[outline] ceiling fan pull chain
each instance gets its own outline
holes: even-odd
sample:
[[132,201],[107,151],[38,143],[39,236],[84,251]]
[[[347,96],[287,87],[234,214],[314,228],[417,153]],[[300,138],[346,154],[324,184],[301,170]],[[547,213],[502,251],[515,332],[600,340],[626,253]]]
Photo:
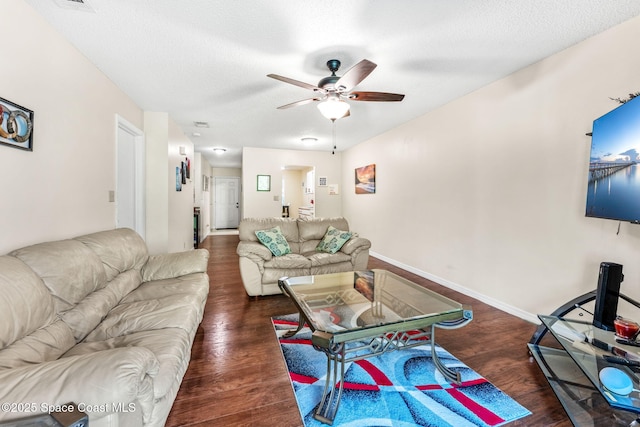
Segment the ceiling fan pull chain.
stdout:
[[333,146],[332,155],[335,155],[335,151],[337,147],[336,144],[336,138],[335,119],[332,119],[332,126],[333,142]]

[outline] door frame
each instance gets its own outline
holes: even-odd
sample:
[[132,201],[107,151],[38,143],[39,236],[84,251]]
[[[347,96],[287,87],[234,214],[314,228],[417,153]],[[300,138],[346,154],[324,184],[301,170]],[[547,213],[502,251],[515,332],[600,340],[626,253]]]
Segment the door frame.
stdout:
[[115,118],[115,127],[116,143],[115,168],[116,177],[115,188],[115,200],[116,205],[115,214],[115,223],[118,227],[118,195],[119,193],[117,175],[119,171],[118,159],[119,131],[123,131],[134,137],[134,169],[133,173],[134,177],[135,211],[135,225],[134,229],[144,240],[146,231],[146,212],[145,189],[145,174],[146,154],[144,133],[134,125],[116,113]]

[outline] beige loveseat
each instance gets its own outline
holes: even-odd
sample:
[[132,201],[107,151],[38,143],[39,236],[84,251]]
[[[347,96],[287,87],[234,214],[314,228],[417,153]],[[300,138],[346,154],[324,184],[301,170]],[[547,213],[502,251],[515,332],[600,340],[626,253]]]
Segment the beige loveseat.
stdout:
[[0,422],[33,415],[70,402],[76,403],[78,409],[88,414],[90,426],[163,426],[169,413],[187,367],[196,330],[202,318],[209,287],[207,273],[208,251],[202,250],[152,256],[148,255],[146,244],[138,234],[128,229],[116,229],[82,236],[72,239],[42,243],[16,250],[0,258],[0,401],[5,405],[0,413]]
[[[307,220],[284,218],[247,218],[242,220],[239,226],[239,243],[237,249],[242,280],[247,293],[251,296],[276,294],[280,293],[277,283],[279,278],[332,273],[367,269],[370,241],[353,233],[352,237],[335,253],[317,252],[317,247],[331,226],[339,230],[349,231],[348,221],[344,218],[322,218]],[[279,226],[292,252],[281,256],[274,256],[272,252],[257,239],[256,231],[275,228]]]

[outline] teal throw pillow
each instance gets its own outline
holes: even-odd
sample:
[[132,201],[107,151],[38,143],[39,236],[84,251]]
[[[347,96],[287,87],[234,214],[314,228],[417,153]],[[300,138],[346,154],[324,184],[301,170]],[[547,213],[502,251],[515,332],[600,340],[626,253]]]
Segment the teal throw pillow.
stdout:
[[340,250],[343,245],[351,238],[352,234],[351,232],[339,230],[332,226],[329,226],[327,231],[321,242],[320,242],[316,248],[317,251],[325,252],[333,254]]
[[271,251],[274,256],[280,256],[292,253],[289,245],[281,231],[280,227],[278,226],[271,229],[256,231],[255,233],[259,241]]

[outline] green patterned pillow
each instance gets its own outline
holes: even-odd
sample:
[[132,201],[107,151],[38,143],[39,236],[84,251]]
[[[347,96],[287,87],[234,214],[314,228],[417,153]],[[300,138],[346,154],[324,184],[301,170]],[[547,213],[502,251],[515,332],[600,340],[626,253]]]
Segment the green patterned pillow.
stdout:
[[289,245],[281,231],[280,227],[277,226],[271,229],[263,230],[256,231],[255,233],[259,241],[271,251],[274,256],[280,256],[292,253]]
[[343,245],[351,238],[352,234],[351,232],[339,230],[333,227],[334,226],[329,226],[327,231],[321,242],[320,242],[316,248],[317,251],[325,252],[330,253],[335,253],[340,250]]

